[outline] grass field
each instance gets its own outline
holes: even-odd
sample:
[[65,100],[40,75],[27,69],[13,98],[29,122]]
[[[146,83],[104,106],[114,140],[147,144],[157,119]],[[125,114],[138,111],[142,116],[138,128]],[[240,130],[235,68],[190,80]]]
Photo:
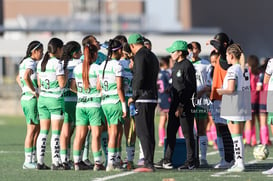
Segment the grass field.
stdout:
[[[245,160],[247,164],[245,173],[228,173],[223,170],[216,170],[211,168],[201,169],[197,169],[190,171],[179,172],[175,170],[170,171],[162,170],[157,170],[153,173],[116,172],[106,172],[80,171],[76,172],[72,170],[70,171],[53,171],[23,170],[22,165],[24,161],[24,140],[26,128],[24,117],[20,117],[0,116],[0,181],[34,180],[43,181],[68,181],[73,180],[80,181],[103,180],[128,180],[132,181],[161,180],[172,178],[177,181],[179,180],[194,181],[219,180],[223,181],[228,180],[262,181],[267,180],[273,180],[273,176],[266,176],[261,174],[261,171],[271,168],[273,165],[273,147],[269,147],[270,152],[272,152],[267,160],[258,162],[254,160],[252,154],[253,148],[246,148],[245,153]],[[212,166],[220,160],[217,152],[211,148],[208,148],[208,154],[207,158],[210,165]],[[163,149],[156,146],[155,161],[157,161],[163,156]],[[50,154],[50,148],[47,144],[46,164],[50,165],[51,161]],[[137,148],[135,160],[137,163],[138,153],[138,148]]]

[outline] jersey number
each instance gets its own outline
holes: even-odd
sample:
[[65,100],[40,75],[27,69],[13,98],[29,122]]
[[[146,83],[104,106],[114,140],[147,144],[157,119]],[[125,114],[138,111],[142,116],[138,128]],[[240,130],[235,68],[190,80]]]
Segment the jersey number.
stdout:
[[103,83],[103,87],[105,91],[108,91],[109,87],[108,89],[108,81],[104,81]]
[[[83,83],[82,82],[78,82],[78,85],[77,86],[78,92],[83,92],[84,89],[82,85]],[[91,93],[89,92],[91,91],[89,87],[85,92],[87,93]]]

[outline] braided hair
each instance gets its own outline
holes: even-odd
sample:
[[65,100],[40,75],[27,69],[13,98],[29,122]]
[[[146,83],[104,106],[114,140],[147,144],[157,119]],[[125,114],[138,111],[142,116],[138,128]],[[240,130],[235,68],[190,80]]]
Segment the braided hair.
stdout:
[[106,61],[104,66],[102,78],[104,78],[104,75],[106,67],[108,62],[112,57],[113,53],[117,52],[120,48],[121,50],[123,46],[122,46],[121,42],[115,39],[110,39],[109,41],[108,52]]

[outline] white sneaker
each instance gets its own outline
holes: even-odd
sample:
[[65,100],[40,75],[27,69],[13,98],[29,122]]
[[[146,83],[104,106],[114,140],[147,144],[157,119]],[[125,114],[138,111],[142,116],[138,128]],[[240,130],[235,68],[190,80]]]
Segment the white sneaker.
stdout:
[[163,161],[163,165],[162,165],[164,169],[173,169],[173,166],[171,162],[167,163],[164,163]]
[[234,161],[228,162],[227,163],[224,159],[220,159],[222,160],[217,164],[214,166],[214,168],[219,169],[227,169],[231,167],[233,164],[234,166]]
[[37,165],[34,163],[26,163],[26,161],[23,165],[23,169],[36,169]]
[[268,175],[272,175],[273,173],[273,167],[270,169],[262,172],[262,174]]
[[246,169],[245,168],[243,164],[239,164],[235,163],[232,167],[227,170],[229,172],[242,172]]

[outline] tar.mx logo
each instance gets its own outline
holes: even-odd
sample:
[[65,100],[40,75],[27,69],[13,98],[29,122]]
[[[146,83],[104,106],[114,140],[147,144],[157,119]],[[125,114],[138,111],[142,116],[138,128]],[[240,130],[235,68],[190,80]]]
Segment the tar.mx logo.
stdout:
[[199,106],[202,107],[208,107],[212,104],[211,100],[207,97],[203,97],[199,98],[196,97],[195,92],[192,96],[191,100],[192,102],[193,107]]

